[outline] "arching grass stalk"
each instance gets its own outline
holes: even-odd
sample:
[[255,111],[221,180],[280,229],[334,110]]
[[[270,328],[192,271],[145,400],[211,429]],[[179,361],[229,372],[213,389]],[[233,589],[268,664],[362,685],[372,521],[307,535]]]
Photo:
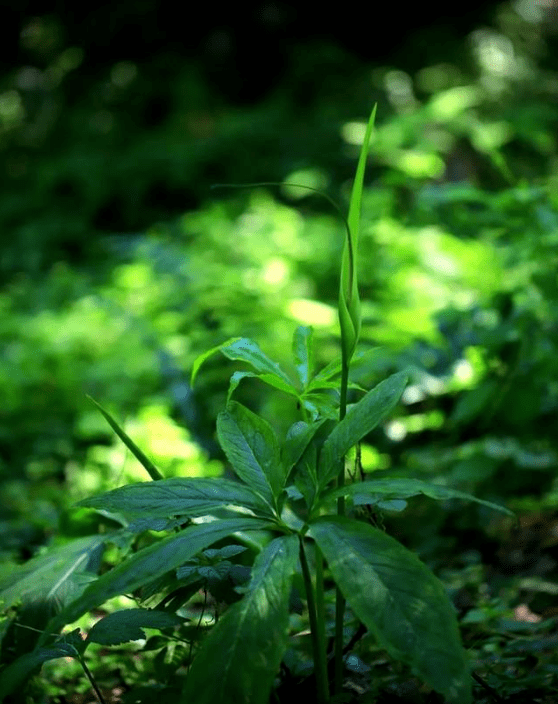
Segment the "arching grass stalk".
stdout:
[[[340,421],[346,416],[348,383],[350,363],[358,341],[361,323],[361,312],[358,285],[357,254],[364,175],[372,131],[374,125],[377,105],[375,105],[369,118],[359,158],[351,195],[347,225],[347,233],[342,260],[338,308],[341,334],[342,364],[339,417]],[[341,688],[343,667],[343,629],[345,604],[341,591],[337,588],[336,593],[334,691],[339,692]],[[336,487],[344,487],[345,463],[342,457]],[[337,501],[337,514],[342,517],[345,513],[345,499],[342,494]]]

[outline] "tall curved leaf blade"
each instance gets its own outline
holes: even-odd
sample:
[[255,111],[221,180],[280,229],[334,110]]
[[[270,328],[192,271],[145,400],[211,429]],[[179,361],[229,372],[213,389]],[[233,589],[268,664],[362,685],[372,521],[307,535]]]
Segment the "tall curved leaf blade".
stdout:
[[460,638],[455,612],[442,584],[420,560],[393,538],[373,526],[340,516],[326,516],[311,523],[308,533],[316,542],[326,559],[333,577],[354,613],[375,636],[380,646],[386,649],[392,657],[408,664],[417,675],[445,697],[450,704],[469,704],[471,700],[471,676]]
[[130,484],[99,495],[83,500],[77,505],[121,513],[129,517],[165,518],[172,516],[184,516],[197,517],[211,514],[215,510],[231,505],[246,508],[261,516],[274,517],[267,503],[256,493],[246,486],[238,482],[224,478],[186,478],[176,477],[154,482],[145,482]]
[[254,564],[251,581],[242,600],[228,608],[204,642],[193,663],[187,678],[183,692],[183,701],[199,704],[267,704],[271,687],[287,644],[289,616],[288,612],[291,580],[296,568],[298,556],[298,536],[291,535],[275,538],[258,556]]
[[88,396],[105,418],[111,427],[140,463],[146,469],[152,480],[158,480],[163,479],[163,476],[155,466],[142,451],[125,432],[109,413],[96,401],[92,398]]
[[376,106],[374,106],[368,122],[359,158],[351,195],[347,225],[347,236],[342,257],[339,300],[338,306],[343,353],[347,366],[357,345],[360,329],[360,304],[358,286],[357,262],[363,183],[372,130],[375,122]]
[[267,501],[272,504],[283,488],[285,477],[280,458],[278,441],[270,425],[264,420],[237,402],[231,401],[226,410],[219,414],[217,421],[217,432],[220,443],[235,472],[242,480]]
[[90,610],[102,604],[110,598],[132,591],[174,569],[209,545],[238,531],[257,530],[269,526],[268,522],[256,518],[244,517],[210,522],[191,526],[177,534],[171,535],[157,543],[141,550],[100,577],[86,588],[82,595],[71,603],[59,614],[49,622],[47,630],[55,632],[66,624],[74,621]]

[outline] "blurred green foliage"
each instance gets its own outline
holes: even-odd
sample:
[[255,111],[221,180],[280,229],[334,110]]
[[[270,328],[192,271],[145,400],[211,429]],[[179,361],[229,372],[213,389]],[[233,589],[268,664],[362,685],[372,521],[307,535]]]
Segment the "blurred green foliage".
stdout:
[[[236,334],[254,338],[272,356],[282,356],[296,323],[314,324],[321,340],[320,362],[327,363],[336,348],[336,268],[343,242],[342,227],[324,201],[291,188],[209,191],[212,179],[234,182],[269,177],[326,188],[343,201],[366,123],[357,118],[375,97],[380,106],[371,162],[373,180],[364,196],[361,253],[364,346],[382,346],[369,376],[379,379],[392,368],[411,365],[415,380],[407,395],[406,413],[377,438],[379,451],[394,455],[391,470],[431,472],[468,486],[486,480],[486,491],[505,491],[498,473],[514,470],[506,485],[516,493],[531,489],[531,469],[539,471],[538,493],[551,491],[555,452],[549,428],[556,402],[555,340],[556,140],[556,75],[537,65],[545,40],[544,27],[503,6],[498,29],[479,28],[468,39],[469,54],[463,64],[419,67],[413,76],[391,67],[355,70],[349,102],[338,103],[326,91],[301,110],[293,103],[303,72],[300,63],[266,101],[248,108],[230,108],[211,92],[193,65],[171,70],[168,84],[153,89],[158,57],[145,67],[122,60],[86,83],[89,92],[75,92],[83,57],[79,47],[66,46],[49,24],[37,25],[51,44],[41,69],[25,66],[4,77],[0,96],[1,146],[7,164],[3,172],[0,228],[9,235],[0,246],[1,268],[7,277],[0,293],[1,379],[4,399],[0,429],[1,490],[10,521],[28,512],[30,502],[39,501],[31,521],[47,533],[56,528],[57,510],[67,499],[139,476],[85,393],[111,406],[168,474],[220,471],[212,424],[224,396],[225,362],[211,364],[193,392],[186,380],[196,354]],[[284,428],[294,413],[288,402],[270,398],[265,390],[247,383],[245,393]],[[141,115],[162,90],[171,104],[156,124]],[[355,62],[337,49],[329,58],[338,68]],[[317,45],[306,50],[305,65],[328,53]],[[178,216],[188,199],[198,207]],[[62,498],[56,491],[61,482],[69,488]],[[80,102],[64,104],[79,93]]]
[[[419,66],[413,75],[392,67],[370,68],[329,47],[311,46],[264,102],[243,108],[229,106],[210,90],[194,66],[173,67],[167,82],[157,83],[166,66],[122,61],[101,72],[72,103],[83,57],[78,47],[60,45],[43,67],[23,66],[0,79],[0,148],[5,166],[0,175],[0,271],[4,277],[0,293],[0,558],[21,562],[59,531],[70,537],[94,531],[98,525],[69,506],[86,495],[147,477],[86,398],[87,393],[107,407],[167,476],[212,475],[225,470],[214,436],[214,419],[223,404],[232,364],[216,356],[202,369],[195,390],[187,384],[192,362],[201,352],[234,336],[252,337],[272,358],[287,360],[294,326],[308,323],[316,328],[318,364],[327,364],[338,350],[336,304],[344,228],[324,201],[287,186],[211,192],[211,183],[271,180],[322,187],[345,203],[370,104],[378,100],[377,128],[370,159],[371,180],[364,194],[359,273],[363,316],[361,347],[379,349],[361,373],[361,384],[375,383],[396,369],[409,368],[412,380],[399,415],[371,436],[362,453],[363,472],[429,478],[521,511],[555,511],[558,499],[556,421],[558,406],[558,198],[558,73],[543,64],[547,28],[503,4],[495,28],[479,28],[468,39],[462,65]],[[479,539],[479,526],[499,535],[482,507],[427,508],[418,500],[409,513],[385,515],[390,528],[434,563],[471,543],[490,561],[494,543]],[[291,400],[246,379],[239,397],[283,431],[297,416]],[[296,104],[309,69],[327,55],[340,76],[351,65],[353,83],[317,89],[314,103]],[[159,117],[152,108],[164,94]],[[556,577],[556,559],[546,574]]]

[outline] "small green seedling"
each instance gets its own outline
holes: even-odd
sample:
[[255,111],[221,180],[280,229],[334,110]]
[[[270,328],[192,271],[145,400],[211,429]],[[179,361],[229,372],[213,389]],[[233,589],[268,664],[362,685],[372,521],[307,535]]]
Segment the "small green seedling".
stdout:
[[[195,560],[209,546],[231,537],[256,552],[249,580],[236,588],[241,598],[230,605],[202,641],[186,675],[180,702],[202,704],[266,704],[289,642],[289,609],[294,577],[303,582],[311,632],[317,703],[324,704],[342,687],[345,603],[391,657],[407,664],[415,674],[452,704],[471,703],[471,672],[460,638],[455,612],[442,584],[417,556],[379,528],[345,514],[345,502],[374,505],[422,494],[437,500],[476,498],[450,489],[411,479],[382,479],[345,484],[345,455],[393,412],[408,382],[405,372],[396,373],[369,390],[355,404],[347,407],[350,367],[357,346],[361,322],[357,274],[358,233],[364,173],[376,112],[371,112],[353,186],[340,276],[339,315],[341,334],[341,358],[320,371],[315,368],[312,329],[298,326],[292,345],[297,379],[293,379],[252,340],[236,337],[201,355],[192,368],[192,384],[203,362],[216,351],[251,368],[232,374],[226,407],[217,418],[218,439],[239,481],[223,478],[164,478],[107,412],[101,412],[155,481],[131,484],[80,502],[82,506],[128,518],[127,531],[168,528],[170,535],[125,557],[119,565],[80,588],[74,583],[75,595],[49,623],[45,633],[56,633],[114,596],[130,593],[172,575],[188,579],[205,564],[207,576],[217,574],[211,565]],[[302,416],[280,440],[268,422],[232,398],[240,381],[252,376],[295,399]],[[328,668],[324,587],[326,576],[335,582],[337,593],[333,668]],[[19,660],[5,669],[0,678],[0,698],[20,686],[26,665]],[[144,619],[131,611],[131,629],[124,628],[125,616],[109,615],[118,637],[133,637],[140,626],[161,623]],[[67,654],[68,644],[47,647],[47,634],[32,655],[35,663]],[[103,629],[97,623],[87,639],[111,638],[111,622]],[[27,570],[19,582],[20,587],[33,578],[33,570]],[[269,538],[265,543],[257,541],[263,530]],[[480,500],[485,505],[508,512],[500,507]]]

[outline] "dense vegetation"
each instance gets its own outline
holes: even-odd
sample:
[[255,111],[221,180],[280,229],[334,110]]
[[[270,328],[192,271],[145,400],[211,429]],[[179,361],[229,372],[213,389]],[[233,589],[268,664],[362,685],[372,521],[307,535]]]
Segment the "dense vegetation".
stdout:
[[[5,166],[1,175],[0,316],[0,508],[0,668],[33,650],[51,616],[74,598],[97,573],[105,574],[124,557],[161,539],[152,525],[102,552],[97,541],[121,525],[113,514],[74,505],[90,496],[149,478],[86,395],[105,407],[166,477],[231,477],[231,468],[215,434],[216,417],[226,404],[229,376],[239,368],[234,359],[216,355],[205,361],[192,388],[189,374],[198,355],[234,337],[251,338],[290,373],[293,329],[312,325],[318,371],[339,355],[337,300],[345,228],[327,200],[286,184],[296,183],[327,191],[345,209],[370,107],[377,100],[378,109],[362,203],[359,263],[362,362],[353,360],[352,382],[367,390],[397,371],[410,377],[400,404],[347,459],[348,476],[362,473],[368,479],[419,479],[508,507],[517,521],[476,503],[420,497],[354,508],[414,552],[441,578],[457,611],[462,639],[475,676],[474,702],[553,702],[557,685],[558,495],[555,422],[558,402],[557,182],[558,71],[548,56],[553,16],[530,14],[527,3],[500,6],[491,26],[478,26],[443,64],[377,67],[328,42],[296,43],[273,90],[237,103],[218,91],[198,65],[163,50],[148,60],[122,56],[90,75],[83,47],[68,43],[54,17],[30,18],[21,36],[27,55],[0,80],[0,146]],[[87,665],[106,702],[175,702],[190,661],[215,619],[236,603],[252,562],[227,540],[182,565],[182,599],[169,597],[163,606],[181,622],[133,622],[122,645],[101,637],[87,649]],[[345,687],[339,701],[441,701],[420,680],[349,619]],[[273,687],[274,701],[287,701],[293,687],[314,687],[304,588],[295,581],[290,613],[291,643]],[[61,650],[28,685],[28,702],[94,702],[93,688],[78,662]],[[300,418],[293,398],[249,377],[236,387],[234,398],[266,419],[279,436]],[[155,585],[116,597],[77,620],[74,627],[90,633],[101,616],[140,605],[157,606]],[[33,559],[46,560],[44,581],[28,594],[14,587]],[[86,545],[88,558],[74,579],[58,581],[50,602],[42,603],[58,567],[81,557]],[[211,184],[276,180],[284,185],[211,190]],[[49,562],[52,549],[61,550],[62,562]],[[326,633],[333,632],[333,614],[328,610]],[[355,386],[350,403],[363,396]]]

